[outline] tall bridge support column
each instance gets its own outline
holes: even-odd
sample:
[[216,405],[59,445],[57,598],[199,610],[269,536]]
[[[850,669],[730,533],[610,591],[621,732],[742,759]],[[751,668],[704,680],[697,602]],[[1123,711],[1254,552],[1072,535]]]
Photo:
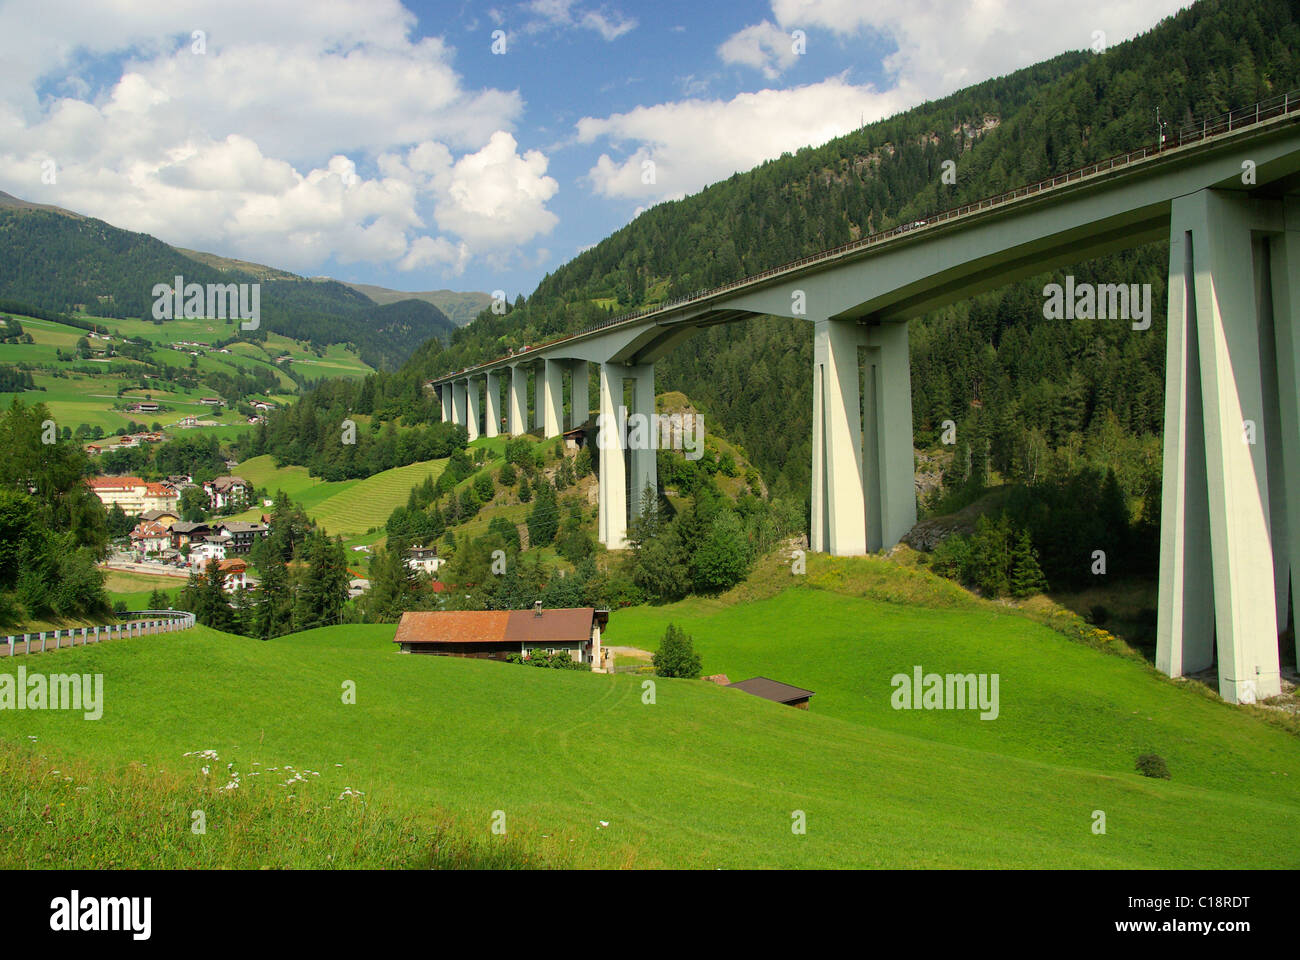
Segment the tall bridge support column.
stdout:
[[866,524],[860,410],[858,350],[863,335],[857,324],[849,321],[820,320],[815,322],[814,338],[811,527],[811,550],[839,555],[866,554]]
[[626,547],[627,512],[626,479],[620,412],[623,398],[623,381],[626,369],[624,365],[605,362],[599,365],[599,395],[600,409],[598,421],[597,442],[599,453],[599,497],[598,540],[609,549],[622,549]]
[[863,485],[866,498],[867,549],[872,552],[893,547],[917,522],[908,329],[905,322],[879,324],[868,328],[865,337],[866,349],[862,365],[863,445]]
[[[1300,200],[1286,199],[1284,210],[1284,232],[1270,239],[1269,275],[1271,283],[1275,343],[1278,376],[1279,424],[1282,472],[1290,483],[1283,483],[1285,523],[1274,554],[1276,564],[1289,568],[1289,585],[1285,577],[1280,580],[1283,595],[1290,586],[1290,613],[1300,633],[1300,559],[1300,415]],[[1286,605],[1280,604],[1279,625],[1285,625]],[[1297,669],[1300,669],[1300,643],[1296,643]]]
[[452,389],[450,384],[443,384],[437,388],[441,411],[441,421],[445,423],[452,419]]
[[563,432],[563,374],[566,362],[562,360],[546,359],[538,371],[538,425],[543,428],[544,437],[548,439],[557,437]]
[[517,436],[527,432],[527,370],[518,364],[511,364],[510,369],[510,381],[508,393],[507,428],[510,435]]
[[466,380],[467,402],[467,423],[468,439],[472,442],[480,436],[480,413],[479,382],[477,378],[470,377]]
[[814,343],[811,549],[842,556],[858,555],[893,546],[916,522],[908,337],[905,323],[886,323],[866,328],[854,321],[824,320],[815,323]]
[[501,422],[501,377],[499,371],[491,371],[486,374],[485,403],[485,435],[490,438],[498,436],[500,432]]
[[1265,248],[1252,240],[1270,232],[1266,209],[1248,198],[1203,190],[1172,202],[1167,380],[1157,667],[1173,677],[1207,667],[1217,646],[1220,695],[1229,702],[1252,702],[1280,693],[1277,616],[1267,457],[1271,443],[1267,438],[1269,382],[1263,368],[1277,369],[1274,339],[1260,336],[1270,327],[1272,291],[1267,305],[1258,296],[1256,260]]
[[467,381],[458,380],[453,382],[452,386],[453,398],[453,422],[459,425],[466,425],[467,421],[466,405],[467,401]]
[[[657,497],[657,465],[658,435],[655,423],[655,392],[653,363],[626,367],[624,376],[634,380],[627,440],[629,449],[628,520],[639,517],[646,508],[645,492],[648,487],[654,490]],[[640,415],[637,420],[630,420],[631,415]]]
[[590,415],[590,403],[589,390],[590,378],[588,361],[581,360],[571,362],[571,397],[569,429],[575,429],[585,423]]

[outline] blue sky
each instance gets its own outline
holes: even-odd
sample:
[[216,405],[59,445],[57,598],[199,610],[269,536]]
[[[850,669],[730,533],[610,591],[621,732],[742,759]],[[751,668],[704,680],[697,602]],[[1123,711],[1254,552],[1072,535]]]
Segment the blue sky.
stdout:
[[730,4],[525,0],[511,3],[427,2],[388,0],[149,0],[89,6],[72,0],[1,0],[0,5],[0,189],[30,200],[53,203],[182,245],[319,275],[413,290],[445,287],[527,294],[542,276],[655,204],[936,96],[1068,50],[1111,45],[1149,28],[1184,2],[1105,0],[1086,9],[1072,0],[879,0],[761,0]]

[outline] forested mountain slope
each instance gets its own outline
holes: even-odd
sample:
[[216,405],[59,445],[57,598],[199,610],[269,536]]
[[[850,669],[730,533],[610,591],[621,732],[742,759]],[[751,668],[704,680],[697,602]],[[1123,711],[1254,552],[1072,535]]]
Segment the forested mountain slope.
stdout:
[[395,369],[429,338],[447,339],[456,325],[429,301],[410,299],[379,305],[347,285],[331,280],[315,281],[260,266],[199,254],[193,257],[149,235],[122,230],[99,220],[27,203],[6,195],[0,196],[0,298],[54,313],[79,311],[106,318],[151,317],[155,283],[172,284],[178,274],[188,283],[260,283],[261,328],[241,335],[256,340],[271,331],[321,347],[334,343],[353,343],[364,361],[377,368]]
[[[681,200],[658,205],[552,274],[504,317],[486,313],[457,333],[430,373],[445,372],[640,306],[756,272],[881,229],[1092,162],[1154,140],[1156,109],[1175,126],[1300,87],[1300,4],[1291,0],[1205,0],[1103,54],[1070,53],[867,126],[827,144],[782,157]],[[941,421],[952,418],[977,460],[1013,479],[1034,479],[1049,449],[1072,466],[1087,448],[1102,465],[1122,466],[1140,446],[1147,462],[1120,473],[1128,494],[1140,499],[1159,486],[1158,435],[1162,427],[1166,253],[1163,243],[1072,268],[1078,279],[1153,284],[1153,325],[1139,334],[1122,321],[1044,321],[1041,276],[945,309],[911,323],[914,411],[918,443],[932,442]],[[657,364],[657,388],[683,390],[744,445],[776,491],[799,496],[809,483],[811,326],[803,322],[768,318],[702,332]],[[956,184],[941,183],[944,160],[956,161]]]

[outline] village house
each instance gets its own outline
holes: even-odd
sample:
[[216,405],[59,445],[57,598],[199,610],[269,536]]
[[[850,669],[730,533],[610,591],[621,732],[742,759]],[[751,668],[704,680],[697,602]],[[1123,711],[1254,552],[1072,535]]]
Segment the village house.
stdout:
[[221,521],[213,524],[213,533],[228,535],[227,555],[241,555],[249,553],[255,543],[269,534],[269,527],[262,523],[243,521]]
[[206,523],[198,522],[176,521],[170,527],[171,545],[173,549],[179,550],[199,539],[205,538],[212,533],[211,527]]
[[405,561],[407,568],[414,572],[421,572],[433,575],[440,567],[446,563],[446,559],[438,557],[436,545],[428,547],[421,545],[410,548],[407,552]]
[[245,561],[231,558],[219,561],[218,568],[223,577],[222,586],[226,593],[248,588],[247,571],[247,565]]
[[133,552],[139,556],[158,555],[171,547],[170,535],[168,529],[160,523],[153,521],[142,521],[131,531],[130,536]]
[[565,650],[575,662],[590,663],[594,672],[609,672],[613,661],[601,642],[601,633],[608,623],[609,611],[586,608],[543,609],[539,601],[532,610],[498,611],[461,611],[407,612],[403,614],[394,639],[402,653],[428,654],[498,660],[505,660],[512,654],[528,656],[534,651],[551,655]]
[[226,559],[226,549],[229,537],[209,535],[205,537],[191,539],[190,544],[189,562],[192,567],[201,571],[205,569],[209,560],[215,560],[220,561]]
[[161,406],[158,402],[152,401],[139,401],[128,405],[127,411],[135,413],[152,413],[161,411]]
[[139,516],[142,521],[155,522],[170,531],[171,526],[181,518],[177,511],[160,509],[147,510]]
[[87,481],[90,488],[108,509],[117,504],[128,515],[137,516],[154,509],[176,512],[180,495],[168,484],[149,482],[134,476],[116,477],[103,476],[91,478]]
[[223,475],[203,484],[203,488],[208,497],[211,508],[215,510],[223,509],[228,505],[237,508],[241,508],[246,505],[251,489],[250,485],[242,478],[235,476]]

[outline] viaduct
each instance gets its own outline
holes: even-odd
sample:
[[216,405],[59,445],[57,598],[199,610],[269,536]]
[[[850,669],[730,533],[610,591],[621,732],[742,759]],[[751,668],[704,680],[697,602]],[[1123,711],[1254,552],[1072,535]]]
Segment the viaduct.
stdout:
[[[654,413],[654,361],[703,328],[765,314],[807,320],[814,329],[811,547],[837,556],[867,554],[896,544],[916,522],[907,320],[947,304],[1033,275],[1166,238],[1170,245],[1157,667],[1175,677],[1218,665],[1220,694],[1229,702],[1252,702],[1280,693],[1278,631],[1286,622],[1291,595],[1300,595],[1300,96],[1288,95],[1183,129],[1163,142],[879,234],[433,380],[444,414],[476,436],[529,430],[528,376],[534,380],[533,426],[549,439],[563,432],[567,392],[570,428],[587,422],[590,368],[597,369],[600,422],[613,423],[630,385],[631,413]],[[655,449],[634,449],[600,459],[599,537],[611,549],[625,548],[628,519],[639,511],[642,490],[657,483]]]

